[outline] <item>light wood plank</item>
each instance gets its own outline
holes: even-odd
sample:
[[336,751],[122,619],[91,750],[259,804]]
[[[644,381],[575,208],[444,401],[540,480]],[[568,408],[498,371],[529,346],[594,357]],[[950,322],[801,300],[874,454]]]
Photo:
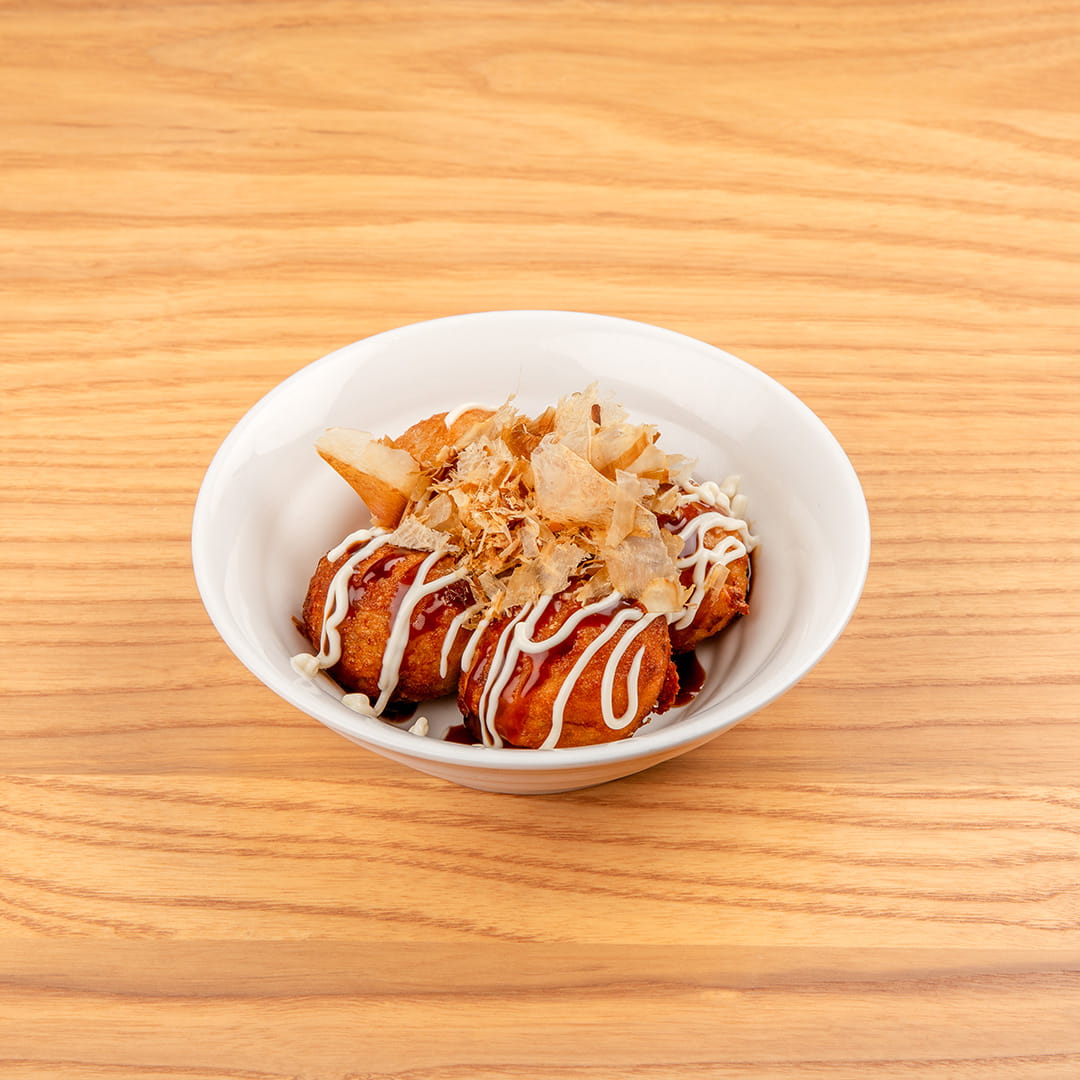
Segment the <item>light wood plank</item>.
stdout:
[[[1072,1080],[1080,1068],[1077,982],[1080,942],[1080,540],[1080,260],[1080,7],[1060,0],[919,3],[476,2],[69,3],[14,0],[0,10],[0,111],[5,199],[0,207],[0,928],[0,1073],[15,1080],[600,1080],[606,1078]],[[290,372],[345,343],[404,323],[463,311],[529,307],[596,311],[659,323],[731,350],[790,387],[834,430],[862,477],[874,524],[873,562],[862,604],[841,641],[801,685],[709,746],[620,783],[565,796],[517,799],[464,791],[361,752],[279,701],[233,659],[201,610],[187,545],[193,501],[214,449],[248,407]]]

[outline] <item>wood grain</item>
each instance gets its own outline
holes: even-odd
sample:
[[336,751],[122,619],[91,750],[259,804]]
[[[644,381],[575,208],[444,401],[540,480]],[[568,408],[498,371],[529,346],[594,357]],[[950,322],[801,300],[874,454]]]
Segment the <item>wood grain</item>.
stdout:
[[[1080,6],[1066,2],[603,3],[70,3],[15,0],[0,7],[2,363],[0,367],[0,1073],[15,1080],[547,1080],[684,1077],[1065,1080],[1080,1071],[1080,529]],[[365,754],[292,710],[251,678],[216,637],[195,592],[187,543],[194,496],[214,449],[249,405],[286,375],[341,344],[410,321],[463,311],[527,307],[597,311],[656,322],[728,348],[789,386],[827,422],[853,459],[871,504],[875,551],[864,600],[841,642],[800,686],[705,749],[613,785],[560,797],[512,798],[464,791]]]

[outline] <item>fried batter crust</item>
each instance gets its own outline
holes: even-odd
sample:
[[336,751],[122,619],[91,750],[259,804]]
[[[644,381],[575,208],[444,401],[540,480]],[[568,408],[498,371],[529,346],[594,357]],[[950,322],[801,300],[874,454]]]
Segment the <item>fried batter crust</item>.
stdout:
[[[697,644],[717,634],[737,617],[749,612],[748,598],[750,575],[750,556],[746,555],[729,564],[726,578],[718,585],[707,590],[692,622],[684,628],[678,630],[674,625],[669,629],[674,652],[684,652],[694,648]],[[709,512],[712,508],[705,504],[694,502],[683,508],[677,523],[682,524],[701,513]],[[704,540],[707,547],[714,548],[727,536],[736,534],[714,527],[706,532]],[[688,586],[692,583],[690,570],[683,573],[683,584]]]
[[449,428],[445,422],[448,412],[438,413],[414,424],[394,440],[394,446],[407,452],[426,470],[438,465],[448,450],[457,446],[474,428],[492,415],[492,410],[478,406],[466,410],[457,416]]
[[[661,618],[653,620],[619,661],[614,681],[613,704],[615,716],[622,714],[628,706],[627,685],[629,670],[639,650],[645,649],[638,679],[638,705],[632,720],[623,729],[610,729],[603,719],[601,687],[605,667],[624,631],[618,634],[598,651],[581,673],[564,708],[562,732],[557,744],[558,748],[608,742],[629,738],[650,714],[670,707],[678,685],[678,675],[671,661],[671,645],[666,622]],[[525,748],[540,748],[551,730],[553,709],[558,695],[573,666],[591,642],[602,633],[610,616],[588,616],[564,643],[539,654],[522,653],[501,696],[494,724],[497,733],[508,745]],[[509,615],[496,620],[482,631],[470,669],[462,674],[457,702],[474,737],[480,738],[480,700],[500,634],[509,622]],[[539,623],[533,639],[540,641],[551,637],[580,605],[569,599],[556,601]]]
[[[380,694],[379,679],[385,651],[397,607],[428,553],[386,545],[358,564],[350,580],[350,611],[339,627],[342,643],[342,660],[328,672],[343,688],[368,695],[374,701]],[[398,683],[390,700],[412,702],[426,701],[453,693],[458,683],[462,653],[469,635],[461,631],[450,651],[446,677],[440,675],[441,649],[451,621],[472,604],[471,590],[460,580],[419,601],[411,620],[409,641],[403,652]],[[347,554],[332,564],[323,556],[311,580],[303,606],[301,630],[318,651],[327,592],[338,567],[348,558]],[[428,574],[430,581],[452,569],[452,560],[443,557]]]

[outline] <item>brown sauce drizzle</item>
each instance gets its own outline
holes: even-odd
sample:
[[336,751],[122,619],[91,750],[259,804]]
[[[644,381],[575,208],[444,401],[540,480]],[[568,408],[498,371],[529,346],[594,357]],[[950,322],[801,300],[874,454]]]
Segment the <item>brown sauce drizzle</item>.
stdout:
[[418,708],[418,703],[406,701],[392,701],[387,704],[380,717],[381,719],[392,722],[399,722],[412,719]]
[[679,689],[672,707],[677,708],[689,704],[697,695],[703,687],[706,677],[706,673],[694,651],[690,650],[686,652],[675,654],[672,659],[678,672],[679,684]]
[[425,598],[424,602],[415,608],[410,623],[410,637],[414,637],[429,631],[440,628],[440,617],[450,608],[450,620],[473,602],[470,589],[464,581],[456,581]]
[[[457,581],[424,598],[412,612],[409,628],[410,640],[430,631],[440,629],[440,615],[449,608],[455,614],[471,602],[471,594],[465,582]],[[388,579],[402,562],[418,554],[412,551],[391,550],[376,560],[359,575],[354,575],[349,588],[349,602],[351,614],[359,606],[365,593],[375,582]],[[389,626],[394,626],[401,603],[414,583],[423,558],[422,556],[402,575],[388,610]],[[439,575],[433,570],[430,574],[429,581]]]
[[658,524],[668,532],[677,532],[702,513],[709,512],[712,508],[703,502],[695,501],[680,505],[670,513],[657,515]]
[[[389,631],[393,630],[401,606],[414,583],[428,553],[390,547],[377,553],[369,565],[351,575],[348,586],[348,620],[355,616],[368,590],[377,583],[391,578],[405,560],[416,559],[400,576],[386,612]],[[413,609],[409,622],[408,643],[427,633],[443,633],[454,616],[472,604],[472,593],[465,581],[459,580],[448,584],[436,592],[425,595]],[[417,702],[390,700],[380,714],[380,718],[392,724],[399,724],[412,719],[418,708]],[[339,662],[322,670],[346,692],[354,688]],[[313,634],[303,620],[293,617],[292,621],[298,632],[318,648],[318,636]],[[430,581],[440,576],[433,567],[428,573],[426,580]]]
[[467,745],[479,745],[481,740],[473,734],[465,722],[449,727],[442,741]]
[[[378,581],[388,579],[396,567],[409,556],[392,549],[377,555],[374,561],[360,574],[354,574],[349,583],[349,609],[351,613],[359,606],[367,589]],[[400,597],[395,596],[394,612]],[[405,577],[411,582],[411,578],[406,573]]]
[[[535,687],[547,680],[554,665],[564,658],[578,652],[582,634],[587,634],[590,641],[607,627],[611,620],[612,610],[586,615],[566,638],[541,651],[533,652],[522,651],[516,659],[514,671],[500,693],[495,715],[501,736],[511,744],[521,736],[529,716],[528,697]],[[541,645],[545,637],[555,637],[565,620],[559,616],[568,601],[557,595],[539,620],[532,639]],[[594,628],[595,634],[587,633]]]

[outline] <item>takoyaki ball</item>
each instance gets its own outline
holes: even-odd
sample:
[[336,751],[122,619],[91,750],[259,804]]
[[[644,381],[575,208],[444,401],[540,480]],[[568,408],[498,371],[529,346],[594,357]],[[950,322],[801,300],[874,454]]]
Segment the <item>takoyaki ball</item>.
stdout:
[[[704,640],[718,633],[737,617],[749,612],[748,597],[750,578],[750,556],[745,554],[730,562],[725,569],[718,569],[718,580],[710,587],[705,589],[695,613],[687,625],[681,626],[678,618],[669,627],[674,652],[688,651]],[[739,538],[739,533],[718,527],[705,529],[703,537],[696,531],[689,536],[683,552],[684,559],[699,549],[700,544],[711,550],[720,546],[727,537]],[[692,519],[701,514],[713,512],[713,508],[703,502],[692,502],[683,507],[671,518],[665,521],[665,527],[677,533]],[[691,590],[694,586],[694,566],[682,569],[680,581]],[[706,562],[704,580],[708,580],[713,565]]]
[[[554,746],[566,747],[609,742],[629,738],[651,713],[664,711],[672,705],[678,690],[678,674],[671,660],[671,646],[665,617],[652,618],[612,664],[623,636],[637,627],[637,622],[624,622],[597,650],[559,700],[576,664],[592,643],[608,630],[618,607],[607,611],[585,615],[565,640],[541,651],[518,650],[514,637],[515,612],[496,619],[480,632],[470,665],[461,678],[457,702],[470,732],[477,740],[492,742],[491,731],[507,745],[525,748],[541,748],[554,728],[560,732]],[[538,620],[530,640],[538,644],[552,637],[582,606],[574,600],[557,596]],[[636,704],[632,703],[631,673],[636,670]],[[605,686],[605,674],[610,664],[614,675]],[[633,714],[623,724],[621,719],[628,711]]]
[[414,424],[394,440],[395,447],[407,451],[424,470],[431,469],[444,462],[448,455],[461,445],[478,426],[493,415],[492,410],[482,406],[470,406],[452,413],[438,413]]
[[[460,672],[461,658],[469,633],[455,629],[455,639],[449,648],[445,675],[441,674],[443,646],[453,619],[474,604],[469,586],[460,579],[418,600],[407,617],[408,594],[428,553],[385,544],[359,563],[349,579],[348,612],[337,628],[341,636],[341,659],[328,672],[345,689],[366,694],[374,703],[381,693],[380,676],[396,619],[408,617],[408,624],[397,637],[401,665],[390,701],[416,702],[434,699],[455,692]],[[302,628],[315,650],[319,650],[326,596],[337,570],[349,557],[348,553],[332,563],[323,556],[311,580],[302,611]],[[424,580],[431,582],[452,570],[452,561],[445,555],[430,568]]]

